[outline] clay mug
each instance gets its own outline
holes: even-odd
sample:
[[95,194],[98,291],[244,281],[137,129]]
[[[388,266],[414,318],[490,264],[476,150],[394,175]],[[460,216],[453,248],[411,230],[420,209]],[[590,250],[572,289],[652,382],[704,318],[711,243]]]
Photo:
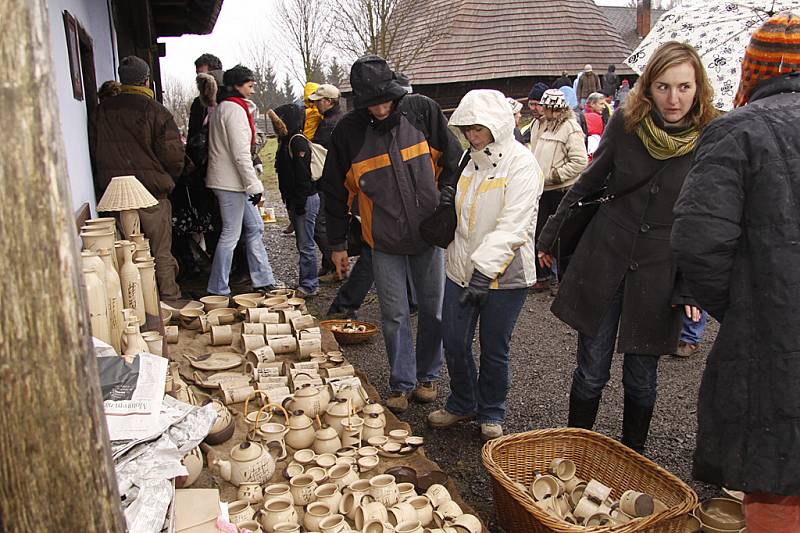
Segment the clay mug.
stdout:
[[400,502],[388,509],[388,520],[391,525],[396,526],[401,523],[405,522],[418,521],[417,511],[411,504],[404,502]]
[[427,490],[425,494],[429,499],[434,508],[438,508],[442,504],[447,501],[453,500],[448,490],[443,485],[439,484],[432,484]]
[[142,332],[142,336],[146,343],[148,347],[148,351],[152,354],[157,355],[162,355],[163,339],[162,335],[159,333],[154,331]]
[[462,514],[454,519],[452,524],[459,532],[463,529],[470,533],[481,533],[483,529],[483,526],[480,520],[475,515],[469,514]]
[[273,336],[276,335],[291,335],[291,326],[288,324],[271,324],[267,323],[269,324],[265,324],[265,335]]
[[582,498],[586,486],[586,482],[579,482],[572,490],[569,494],[571,503],[574,508]]
[[395,533],[395,529],[391,524],[385,523],[380,520],[374,519],[365,523],[361,531],[363,533]]
[[389,474],[383,474],[372,477],[369,482],[370,484],[370,496],[387,507],[395,505],[399,500],[399,492],[395,477]]
[[304,506],[315,501],[316,497],[314,492],[317,487],[317,485],[312,476],[306,473],[294,477],[289,481],[290,489],[295,505]]
[[255,398],[255,389],[251,386],[244,386],[246,387],[223,388],[223,394],[226,405],[229,405],[243,402]]
[[294,337],[287,335],[288,336],[272,337],[270,338],[267,343],[273,350],[275,354],[284,354],[294,352],[297,348],[297,342]]
[[212,346],[230,345],[233,337],[232,329],[230,325],[218,325],[216,326],[211,326],[211,331],[210,338]]
[[339,511],[341,501],[343,496],[338,486],[334,483],[326,483],[318,486],[315,490],[316,501],[319,502],[326,503],[334,513]]
[[293,504],[285,500],[269,500],[264,506],[259,518],[259,522],[264,529],[269,533],[273,533],[277,524],[285,523],[294,524],[298,524],[298,515]]
[[423,533],[424,531],[419,521],[415,520],[411,521],[408,521],[397,524],[395,528],[395,533]]
[[254,509],[251,506],[249,501],[245,500],[238,500],[230,503],[228,506],[229,520],[232,524],[236,525],[242,522],[253,520],[252,519],[255,513]]
[[271,362],[275,361],[275,354],[269,346],[264,346],[254,350],[248,351],[245,356],[248,361],[258,364],[265,362]]
[[280,500],[290,502],[293,506],[294,502],[293,497],[290,490],[290,486],[285,483],[276,483],[272,484],[268,484],[264,489],[264,506],[271,501],[278,501]]
[[262,502],[264,498],[263,490],[261,485],[257,483],[244,483],[239,486],[237,493],[237,500],[246,501],[251,504],[256,504]]
[[611,516],[606,513],[602,512],[598,512],[586,518],[582,524],[586,527],[603,526],[610,525],[614,525],[614,521],[612,520]]
[[363,503],[368,503],[373,500],[368,494],[369,484],[368,480],[360,480],[346,488],[340,501],[339,508],[339,513],[346,515],[351,520],[355,520],[357,511]]
[[626,514],[632,517],[641,517],[648,516],[653,513],[654,505],[652,496],[632,490],[628,490],[623,493],[620,498],[620,509]]
[[343,516],[340,514],[332,514],[319,522],[319,529],[321,533],[345,533],[351,531]]
[[399,501],[403,502],[411,499],[417,496],[414,484],[409,482],[399,482],[397,484],[399,496]]
[[242,334],[241,336],[245,352],[248,352],[264,346],[267,344],[265,339],[263,335],[246,334]]
[[168,344],[176,344],[179,339],[179,327],[175,325],[168,325],[164,327],[165,332],[165,336]]
[[610,496],[612,489],[605,485],[594,479],[591,479],[587,484],[584,490],[583,496],[588,498],[599,504],[606,501],[606,499]]
[[303,525],[307,531],[319,531],[319,525],[322,520],[332,514],[332,511],[328,504],[321,502],[314,502],[309,504],[303,517]]
[[339,488],[341,490],[359,479],[358,473],[354,470],[352,466],[348,464],[336,464],[328,470],[328,475],[331,483],[335,483]]
[[345,364],[336,367],[328,368],[326,372],[328,378],[346,377],[355,375],[355,370],[353,366],[349,364]]
[[536,501],[540,501],[550,496],[560,496],[563,492],[564,488],[560,481],[555,476],[549,475],[538,475],[531,485],[530,492]]
[[263,533],[259,523],[255,520],[250,520],[236,524],[240,531],[244,531],[246,530],[255,533]]
[[365,524],[372,520],[379,520],[383,522],[388,522],[388,512],[386,507],[382,503],[375,501],[367,503],[363,503],[358,508],[355,515],[355,523],[357,530],[362,531]]
[[269,312],[268,309],[256,307],[257,308],[247,308],[245,312],[247,322],[254,323],[259,323],[261,315]]
[[586,485],[586,482],[577,476],[574,476],[566,480],[563,481],[565,493],[571,494],[576,487],[581,484]]
[[275,525],[272,533],[301,533],[301,527],[298,523],[284,522]]
[[427,527],[433,523],[433,506],[427,496],[415,496],[405,501],[412,506],[417,513],[417,519],[422,526],[423,527]]
[[264,324],[258,323],[245,322],[242,326],[242,334],[255,335],[265,335],[265,331]]
[[599,505],[590,498],[583,496],[578,502],[573,511],[573,515],[582,523],[585,519],[594,514],[599,510]]
[[297,341],[297,345],[299,354],[299,358],[302,360],[306,360],[310,358],[310,353],[314,352],[319,350],[320,346],[320,340],[316,338],[312,339],[301,339]]
[[568,459],[556,458],[550,462],[549,468],[549,472],[562,481],[566,481],[574,477],[576,472],[576,466],[574,462]]
[[273,325],[278,325],[280,321],[280,316],[278,313],[270,312],[265,312],[260,314],[258,318],[258,322],[264,325],[265,334],[267,331],[267,326]]
[[460,515],[464,514],[462,509],[456,502],[452,500],[448,500],[440,504],[436,509],[439,514],[446,520],[454,519]]

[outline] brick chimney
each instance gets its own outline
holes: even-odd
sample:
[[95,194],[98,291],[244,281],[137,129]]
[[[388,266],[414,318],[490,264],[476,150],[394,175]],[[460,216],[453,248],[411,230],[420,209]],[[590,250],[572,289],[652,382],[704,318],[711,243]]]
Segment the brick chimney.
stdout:
[[651,28],[651,0],[637,0],[637,34],[643,38],[647,36]]

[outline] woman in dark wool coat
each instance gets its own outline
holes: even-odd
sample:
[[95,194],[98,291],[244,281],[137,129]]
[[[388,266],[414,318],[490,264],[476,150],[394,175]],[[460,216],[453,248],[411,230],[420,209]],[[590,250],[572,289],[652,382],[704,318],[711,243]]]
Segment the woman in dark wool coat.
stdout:
[[672,241],[679,265],[694,297],[722,324],[705,368],[699,396],[697,447],[694,458],[694,476],[699,480],[746,492],[744,503],[748,533],[800,533],[800,93],[800,18],[787,14],[773,16],[752,37],[745,56],[735,110],[708,126],[698,144],[695,161],[676,205]]
[[624,357],[623,373],[624,399],[622,442],[637,452],[643,452],[655,403],[659,356],[676,352],[683,312],[699,321],[700,312],[684,292],[674,265],[669,242],[674,204],[689,168],[696,141],[703,128],[717,115],[712,103],[713,90],[696,51],[688,45],[670,41],[657,49],[623,107],[611,118],[591,164],[582,174],[543,229],[537,243],[541,263],[549,265],[557,251],[557,233],[573,202],[608,185],[608,190],[621,196],[601,206],[587,227],[565,273],[552,310],[557,317],[578,331],[577,367],[574,371],[569,403],[569,426],[592,429],[604,387],[608,381],[615,344]]

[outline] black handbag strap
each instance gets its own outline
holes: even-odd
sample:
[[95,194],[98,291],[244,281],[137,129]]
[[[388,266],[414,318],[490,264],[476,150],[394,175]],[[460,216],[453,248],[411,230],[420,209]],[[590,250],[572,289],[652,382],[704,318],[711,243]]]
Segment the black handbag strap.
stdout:
[[660,167],[657,171],[632,185],[618,192],[606,194],[594,199],[588,200],[579,199],[575,204],[579,207],[594,205],[601,205],[623,197],[636,191],[660,175],[664,170],[670,166],[668,160],[667,163]]

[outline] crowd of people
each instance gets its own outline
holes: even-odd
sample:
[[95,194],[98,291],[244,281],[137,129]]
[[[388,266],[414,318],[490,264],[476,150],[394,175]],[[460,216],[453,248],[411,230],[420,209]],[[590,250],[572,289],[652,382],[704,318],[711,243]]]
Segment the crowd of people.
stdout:
[[[800,20],[788,14],[773,17],[754,35],[747,50],[735,110],[722,117],[712,104],[713,89],[699,55],[690,45],[670,41],[657,49],[633,87],[611,67],[599,77],[589,65],[572,81],[566,72],[551,85],[536,83],[526,100],[533,120],[521,125],[521,103],[494,90],[468,91],[448,121],[434,100],[412,92],[407,80],[376,55],[361,56],[351,67],[352,111],[342,113],[339,89],[329,84],[307,86],[303,102],[287,104],[267,112],[279,140],[275,162],[281,196],[289,214],[299,256],[297,294],[315,297],[322,275],[344,280],[328,313],[354,316],[373,284],[376,290],[390,372],[388,408],[402,414],[411,401],[433,404],[444,364],[451,382],[445,405],[427,414],[430,427],[445,428],[474,418],[485,441],[503,435],[512,333],[529,290],[553,292],[552,313],[578,332],[567,425],[592,429],[615,351],[623,354],[622,443],[644,453],[656,399],[658,364],[662,354],[691,355],[698,347],[708,312],[722,324],[700,388],[695,475],[701,480],[744,490],[749,531],[800,530],[799,472],[800,360],[797,356],[797,257],[800,114],[796,94],[800,89]],[[140,214],[157,261],[158,284],[165,299],[179,298],[175,261],[170,254],[172,214],[169,197],[178,181],[182,193],[204,206],[185,227],[201,233],[213,255],[207,292],[229,296],[231,271],[240,237],[245,250],[238,266],[247,269],[253,288],[265,291],[277,286],[263,241],[263,224],[256,207],[263,195],[251,97],[255,75],[240,64],[224,72],[218,59],[206,53],[196,63],[201,94],[193,104],[186,152],[169,113],[153,99],[146,63],[134,57],[122,59],[119,87],[109,89],[94,123],[93,148],[100,186],[117,174],[135,174],[160,203]],[[559,251],[561,231],[581,200],[601,193],[601,200],[569,258]],[[476,328],[480,331],[478,365],[472,349]]]

